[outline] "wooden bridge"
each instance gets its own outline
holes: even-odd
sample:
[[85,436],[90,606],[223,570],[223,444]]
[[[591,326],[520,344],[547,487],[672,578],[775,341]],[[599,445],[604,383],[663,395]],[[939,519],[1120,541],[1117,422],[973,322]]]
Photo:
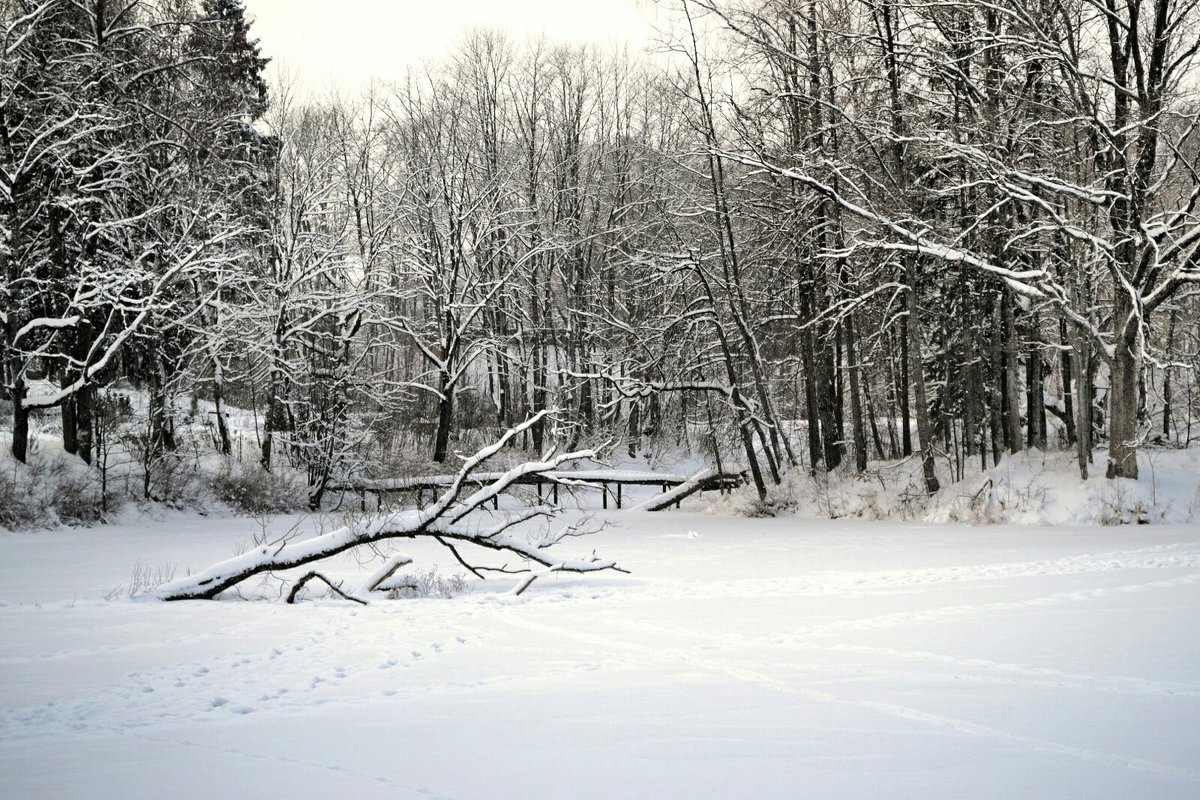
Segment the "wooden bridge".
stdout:
[[[745,482],[744,474],[707,469],[691,476],[671,473],[610,470],[554,470],[522,476],[511,485],[534,486],[540,500],[547,495],[557,504],[561,490],[600,490],[602,497],[602,507],[607,510],[611,497],[619,510],[624,506],[624,486],[658,486],[662,493],[636,506],[637,510],[658,511],[673,505],[677,507],[688,496],[706,491],[730,492]],[[385,497],[411,492],[418,507],[424,506],[426,491],[434,498],[454,483],[455,475],[438,475],[382,480],[367,479],[329,486],[329,491],[357,495],[364,511],[367,507],[367,495],[376,495],[376,507],[381,507]],[[482,486],[500,478],[504,472],[482,472],[473,474],[465,483],[472,487]],[[494,507],[499,508],[499,497],[493,499]]]

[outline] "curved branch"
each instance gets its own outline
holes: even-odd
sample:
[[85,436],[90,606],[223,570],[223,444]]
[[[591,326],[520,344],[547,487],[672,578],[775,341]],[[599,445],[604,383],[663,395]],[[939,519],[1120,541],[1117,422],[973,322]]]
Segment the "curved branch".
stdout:
[[[616,561],[563,559],[546,551],[547,544],[533,544],[509,533],[513,526],[537,517],[553,515],[557,509],[543,506],[525,510],[489,528],[480,529],[463,523],[467,517],[526,476],[555,469],[563,463],[593,457],[594,451],[580,451],[522,464],[509,470],[462,501],[457,501],[464,483],[476,469],[499,451],[507,441],[544,416],[544,412],[510,430],[495,443],[481,450],[465,462],[453,483],[433,505],[423,510],[403,510],[363,518],[341,528],[306,540],[286,542],[278,546],[264,544],[246,553],[216,564],[203,571],[160,586],[154,593],[160,600],[210,599],[256,575],[290,569],[326,559],[357,547],[393,539],[431,537],[448,546],[447,540],[470,543],[488,549],[510,552],[546,567],[569,572],[589,572],[616,568]],[[463,562],[452,546],[451,551]]]

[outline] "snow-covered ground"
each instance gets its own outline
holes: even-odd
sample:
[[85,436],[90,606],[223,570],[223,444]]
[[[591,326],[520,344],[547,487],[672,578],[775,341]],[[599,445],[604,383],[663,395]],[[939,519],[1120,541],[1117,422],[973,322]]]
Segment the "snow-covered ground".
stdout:
[[[1193,798],[1200,793],[1200,536],[1195,526],[975,527],[853,520],[745,519],[689,511],[613,512],[608,530],[562,547],[616,559],[633,574],[544,578],[519,598],[504,594],[514,581],[491,581],[455,598],[380,600],[365,608],[340,600],[162,603],[103,597],[129,579],[138,559],[151,573],[164,565],[194,570],[234,554],[257,529],[253,521],[186,517],[77,530],[0,534],[0,794],[15,798],[631,798]],[[444,574],[457,571],[448,554],[418,542],[403,542],[419,568],[438,561]],[[331,571],[349,577],[363,571],[347,559]]]

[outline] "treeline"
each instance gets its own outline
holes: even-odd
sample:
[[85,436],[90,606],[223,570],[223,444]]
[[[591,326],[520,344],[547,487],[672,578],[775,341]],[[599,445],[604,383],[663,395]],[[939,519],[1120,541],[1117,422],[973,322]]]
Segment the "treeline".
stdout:
[[98,389],[124,376],[148,387],[153,405],[150,437],[156,450],[174,447],[169,399],[186,370],[220,392],[222,308],[264,261],[271,189],[267,177],[278,145],[252,125],[266,110],[267,88],[261,74],[264,65],[237,0],[205,0],[201,3],[1,0],[0,5],[0,307],[0,359],[13,422],[12,453],[19,462],[27,458],[30,412],[58,406],[65,449],[92,462]]
[[267,102],[262,61],[239,2],[1,0],[4,54],[0,101],[4,384],[13,410],[13,455],[24,460],[30,410],[59,405],[66,447],[88,460],[97,390],[124,377],[148,392],[150,449],[171,450],[174,399],[197,395],[214,404],[215,448],[230,453],[223,403],[256,411],[258,460],[270,470],[283,458],[306,471],[314,508],[332,479],[387,464],[414,446],[441,463],[474,432],[492,436],[547,408],[560,410],[528,428],[523,446],[535,450],[620,433],[632,452],[645,436],[670,435],[746,466],[761,496],[791,468],[825,469],[920,453],[927,487],[1027,447],[1075,446],[1085,478],[1096,447],[1107,442],[1109,476],[1137,477],[1136,448],[1152,435],[1189,442],[1195,398],[1200,231],[1195,91],[1196,3],[1164,0],[924,3],[838,1],[683,2],[665,54],[649,58],[474,32],[446,59],[356,94],[303,95],[283,84]]

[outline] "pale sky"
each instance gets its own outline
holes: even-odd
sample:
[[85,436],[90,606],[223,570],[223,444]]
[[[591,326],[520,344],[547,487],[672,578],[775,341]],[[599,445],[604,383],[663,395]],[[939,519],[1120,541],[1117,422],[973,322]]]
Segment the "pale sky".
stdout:
[[332,83],[352,88],[373,76],[385,79],[401,77],[406,67],[428,58],[438,58],[447,53],[464,31],[477,26],[496,27],[518,39],[543,33],[552,41],[628,44],[636,50],[653,39],[653,26],[661,12],[655,0],[245,0],[246,8],[254,20],[253,30],[265,55],[274,59],[273,68],[283,68],[314,90]]

